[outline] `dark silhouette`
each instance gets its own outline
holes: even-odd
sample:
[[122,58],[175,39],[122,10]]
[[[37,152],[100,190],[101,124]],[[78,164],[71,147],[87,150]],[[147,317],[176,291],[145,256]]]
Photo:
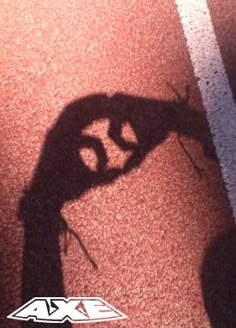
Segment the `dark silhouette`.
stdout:
[[[184,136],[195,139],[201,143],[206,156],[214,158],[214,150],[209,135],[207,121],[203,112],[192,110],[188,105],[188,94],[183,98],[175,91],[178,99],[169,102],[142,98],[121,94],[117,94],[110,98],[104,94],[92,95],[74,102],[67,106],[59,117],[56,124],[48,131],[40,158],[30,185],[25,190],[19,204],[19,216],[24,223],[25,233],[22,288],[22,304],[36,296],[65,296],[59,246],[59,236],[61,232],[69,231],[76,237],[88,261],[85,260],[85,265],[91,265],[97,270],[97,264],[92,258],[79,236],[69,228],[60,213],[63,206],[67,201],[78,199],[91,188],[101,185],[109,184],[122,174],[126,174],[136,167],[140,165],[150,151],[163,142],[171,131],[175,131],[179,137]],[[110,120],[109,136],[124,152],[131,149],[132,153],[122,169],[107,169],[108,156],[101,141],[97,138],[82,135],[81,131],[93,122],[102,118]],[[91,171],[84,163],[78,150],[83,147],[91,148],[95,151],[97,158],[97,171]],[[122,125],[128,122],[136,135],[137,143],[127,142],[121,135]],[[185,151],[199,173],[199,169],[186,149]],[[35,323],[24,322],[23,327],[34,327]],[[63,323],[63,327],[71,327],[71,323]],[[45,327],[50,327],[48,323]],[[39,326],[44,327],[43,323]]]
[[212,328],[236,328],[236,231],[235,227],[227,233],[215,240],[209,247],[206,253],[203,263],[201,277],[205,308],[208,314]]

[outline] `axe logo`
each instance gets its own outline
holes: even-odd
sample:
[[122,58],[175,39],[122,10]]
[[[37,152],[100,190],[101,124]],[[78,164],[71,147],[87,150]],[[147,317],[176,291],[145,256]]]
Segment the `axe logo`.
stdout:
[[36,322],[42,322],[49,323],[53,322],[58,323],[62,323],[67,320],[73,323],[78,323],[99,322],[113,320],[124,319],[128,317],[122,313],[101,298],[97,297],[87,298],[89,297],[83,297],[65,298],[59,297],[55,298],[49,297],[43,298],[42,296],[31,300],[9,315],[7,318],[27,321],[31,319]]

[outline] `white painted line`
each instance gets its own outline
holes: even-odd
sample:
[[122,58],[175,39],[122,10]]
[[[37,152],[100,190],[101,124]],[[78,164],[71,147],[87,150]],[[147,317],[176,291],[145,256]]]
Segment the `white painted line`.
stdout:
[[176,0],[177,9],[179,14],[187,44],[195,75],[197,79],[210,128],[225,184],[235,220],[236,220],[236,107],[223,62],[218,45],[206,0]]

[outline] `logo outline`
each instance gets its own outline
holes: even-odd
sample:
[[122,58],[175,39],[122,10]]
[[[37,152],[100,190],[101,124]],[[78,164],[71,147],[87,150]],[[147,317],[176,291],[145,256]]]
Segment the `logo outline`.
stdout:
[[[34,297],[7,316],[8,319],[12,319],[22,321],[27,321],[32,320],[33,322],[56,323],[63,323],[67,321],[67,320],[71,323],[89,323],[104,322],[118,320],[126,319],[129,317],[113,306],[102,298],[100,297],[67,297],[69,298],[63,297]],[[36,301],[39,301],[37,300],[51,301],[58,300],[62,300],[68,303],[73,300],[83,301],[84,300],[90,300],[99,301],[110,309],[116,314],[118,314],[118,316],[111,317],[105,318],[94,319],[74,320],[70,318],[68,314],[66,314],[62,320],[56,320],[58,319],[52,320],[39,319],[34,315],[30,315],[26,318],[17,316],[18,313],[25,309]],[[56,308],[56,310],[50,313],[50,315],[56,311],[58,310]]]

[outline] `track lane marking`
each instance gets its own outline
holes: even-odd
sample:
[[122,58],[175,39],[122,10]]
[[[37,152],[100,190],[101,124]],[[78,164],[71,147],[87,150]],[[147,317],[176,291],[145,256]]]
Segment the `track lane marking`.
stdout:
[[236,221],[236,107],[222,58],[209,11],[206,0],[175,0],[184,33],[194,72],[200,91],[202,99],[216,151],[229,199],[235,221]]

